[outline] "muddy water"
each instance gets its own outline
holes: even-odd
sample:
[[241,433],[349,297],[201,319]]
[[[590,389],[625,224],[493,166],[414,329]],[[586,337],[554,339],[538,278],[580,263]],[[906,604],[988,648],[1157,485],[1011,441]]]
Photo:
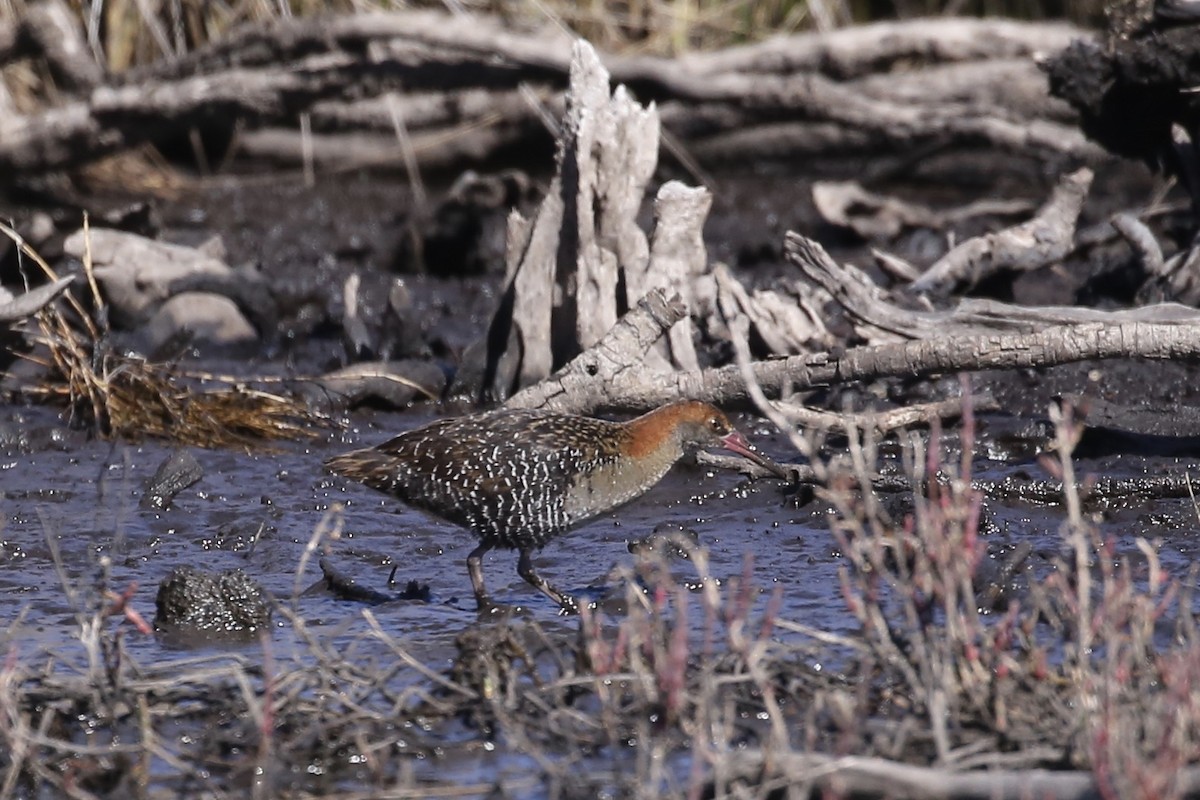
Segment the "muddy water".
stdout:
[[[74,590],[96,581],[100,559],[109,558],[113,588],[138,584],[134,605],[151,619],[156,586],[173,568],[188,565],[215,570],[243,568],[278,599],[291,602],[312,626],[348,636],[364,630],[363,604],[335,598],[321,588],[317,557],[301,559],[318,526],[333,520],[341,524],[340,539],[324,538],[319,551],[363,585],[386,592],[393,566],[400,586],[412,578],[430,586],[431,602],[397,600],[371,608],[381,625],[417,655],[438,666],[451,656],[454,637],[477,618],[464,560],[475,543],[470,535],[373,491],[322,472],[322,459],[347,447],[373,443],[430,418],[421,414],[355,415],[351,427],[308,443],[285,443],[269,452],[191,450],[205,474],[164,512],[139,508],[144,487],[171,449],[160,442],[114,443],[91,440],[64,427],[51,409],[8,410],[5,425],[23,431],[18,442],[9,441],[0,464],[0,566],[4,627],[21,615],[17,640],[23,649],[69,649],[77,634],[75,613],[55,566],[55,551]],[[693,530],[709,553],[711,574],[723,581],[748,573],[760,592],[782,592],[781,617],[836,631],[854,627],[837,588],[838,555],[819,500],[802,508],[774,481],[747,482],[738,476],[681,464],[650,494],[551,543],[536,561],[547,579],[570,592],[600,601],[619,586],[619,571],[634,562],[626,547],[664,522]],[[1095,515],[1103,530],[1117,537],[1120,551],[1133,552],[1136,535],[1156,539],[1166,568],[1181,575],[1199,551],[1196,519],[1187,500],[1157,501],[1151,509],[1132,502]],[[997,562],[1022,539],[1034,544],[1033,569],[1043,568],[1059,550],[1060,508],[989,503],[988,547]],[[494,595],[553,627],[575,625],[516,575],[514,553],[495,550],[485,561],[485,574]],[[1111,457],[1079,467],[1113,477],[1185,469],[1188,460]],[[126,642],[132,656],[154,662],[173,649],[152,637],[130,636]],[[767,452],[782,460],[793,458],[786,444],[745,418],[741,424]],[[982,460],[975,467],[980,478],[1001,478],[1018,470],[1039,476],[1037,464],[1012,465]],[[696,577],[693,565],[680,559],[674,572],[681,581]],[[276,619],[278,646],[291,646],[287,625]]]
[[[316,560],[302,558],[315,530],[340,506],[341,535],[320,544],[340,570],[383,592],[394,565],[400,585],[412,578],[430,585],[431,602],[393,601],[369,608],[381,629],[409,654],[440,673],[453,663],[456,637],[478,620],[463,559],[475,543],[469,535],[360,486],[322,473],[322,459],[348,447],[374,443],[429,418],[422,414],[354,415],[350,429],[305,444],[287,443],[268,453],[192,450],[205,475],[162,512],[138,507],[145,485],[171,450],[160,442],[107,444],[65,429],[50,409],[22,409],[0,418],[25,433],[0,454],[0,646],[11,654],[83,664],[76,613],[61,580],[76,590],[94,584],[101,558],[111,560],[111,585],[118,590],[136,582],[133,605],[150,619],[156,584],[176,566],[243,569],[304,617],[309,630],[355,664],[393,670],[398,656],[369,632],[364,604],[335,598],[321,587]],[[748,574],[761,593],[780,592],[780,618],[839,633],[858,627],[844,606],[838,580],[839,557],[819,500],[801,508],[772,481],[747,483],[737,476],[681,465],[646,496],[551,543],[538,558],[539,569],[557,586],[596,600],[619,585],[614,572],[633,563],[626,544],[666,522],[693,529],[709,554],[711,574],[723,581]],[[430,731],[399,731],[393,747],[402,755],[413,747],[412,778],[448,783],[481,797],[500,784],[511,797],[545,797],[539,762],[517,744],[493,741],[454,719]],[[1119,553],[1144,566],[1134,537],[1152,538],[1168,572],[1181,577],[1200,550],[1200,525],[1188,500],[1116,506],[1095,517],[1105,533],[1113,536]],[[993,569],[1023,540],[1034,547],[1032,573],[1044,575],[1060,548],[1061,508],[990,503],[985,538]],[[577,624],[516,576],[514,553],[500,552],[489,556],[484,570],[496,599],[521,605],[549,634],[571,635]],[[147,664],[230,651],[257,665],[269,658],[260,641],[201,645],[182,652],[177,644],[127,631],[124,642],[132,661]],[[619,776],[632,773],[638,748],[569,756],[591,785],[622,785]],[[1084,474],[1133,475],[1188,468],[1187,459],[1143,459],[1118,456],[1079,465]],[[312,653],[279,614],[269,635],[273,663],[294,659],[311,664]],[[789,459],[788,446],[749,419],[740,420],[752,439],[778,460]],[[998,479],[1017,472],[1041,475],[1036,463],[1009,464],[982,460],[976,464],[978,477]],[[663,766],[682,779],[692,768],[682,751]],[[673,570],[680,582],[695,576],[691,563],[679,560]],[[423,680],[415,670],[402,669],[395,680],[409,683]],[[152,768],[169,776],[174,768],[161,762]],[[419,754],[429,741],[438,755]],[[690,616],[698,630],[703,614]],[[798,635],[777,629],[780,639]]]
[[[312,588],[321,579],[315,556],[298,575],[304,549],[332,509],[342,525],[340,539],[323,541],[321,551],[361,584],[384,591],[393,565],[400,585],[413,578],[429,585],[431,602],[395,601],[371,609],[383,625],[416,651],[443,658],[456,635],[477,617],[464,561],[475,542],[469,534],[361,486],[322,472],[322,459],[347,447],[376,442],[429,417],[385,414],[358,419],[359,426],[310,443],[285,443],[272,452],[191,450],[205,472],[201,481],[180,493],[165,512],[139,508],[145,486],[171,449],[158,441],[138,444],[91,441],[62,427],[51,410],[30,409],[8,417],[27,431],[28,445],[5,452],[0,468],[3,481],[0,588],[8,618],[25,613],[22,639],[30,645],[59,650],[75,638],[75,615],[54,569],[55,548],[71,584],[85,585],[96,577],[100,558],[110,558],[113,588],[139,584],[135,605],[150,619],[156,584],[174,568],[189,565],[215,570],[242,568],[279,599],[293,599],[310,624],[354,627],[363,606]],[[712,574],[720,578],[740,576],[747,567],[762,590],[782,588],[787,615],[842,627],[834,575],[835,555],[818,513],[795,508],[776,481],[746,482],[736,475],[680,466],[649,495],[550,544],[538,559],[538,566],[553,583],[575,593],[600,600],[617,581],[609,573],[633,562],[626,543],[644,537],[662,522],[693,529],[710,554]],[[555,621],[557,608],[517,576],[515,554],[496,550],[485,562],[485,574],[496,599],[520,605],[540,620]],[[163,655],[155,639],[135,636],[128,640],[131,655],[152,660]],[[695,576],[689,562],[680,561],[679,578]]]

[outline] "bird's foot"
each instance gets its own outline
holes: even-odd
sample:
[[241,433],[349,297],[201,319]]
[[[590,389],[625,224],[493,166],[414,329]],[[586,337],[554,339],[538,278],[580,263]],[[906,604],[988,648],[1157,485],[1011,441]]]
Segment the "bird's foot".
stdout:
[[562,593],[558,599],[560,609],[559,613],[566,616],[579,614],[579,604],[575,597]]

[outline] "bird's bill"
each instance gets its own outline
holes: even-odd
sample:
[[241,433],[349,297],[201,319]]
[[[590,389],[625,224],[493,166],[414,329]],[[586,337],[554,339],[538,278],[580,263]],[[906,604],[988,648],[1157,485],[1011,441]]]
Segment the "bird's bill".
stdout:
[[788,471],[778,464],[760,453],[737,431],[733,431],[721,439],[722,445],[729,450],[748,459],[777,476],[786,480],[791,480]]

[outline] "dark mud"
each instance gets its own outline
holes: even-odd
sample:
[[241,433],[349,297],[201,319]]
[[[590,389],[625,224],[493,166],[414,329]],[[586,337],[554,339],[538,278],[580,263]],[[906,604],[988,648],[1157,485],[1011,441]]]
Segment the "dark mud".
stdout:
[[[74,662],[78,627],[68,587],[87,586],[107,558],[110,584],[118,591],[137,583],[132,603],[149,618],[156,585],[176,568],[241,569],[331,642],[357,641],[370,627],[364,608],[419,661],[441,673],[455,659],[457,638],[477,620],[464,560],[474,544],[470,535],[322,471],[322,460],[341,450],[379,442],[440,412],[431,406],[404,411],[355,410],[344,418],[345,427],[309,442],[284,443],[252,452],[191,449],[203,475],[162,510],[141,506],[142,494],[173,447],[165,442],[102,442],[66,426],[55,408],[7,406],[0,410],[0,600],[7,611],[0,623],[0,644],[25,654],[46,650]],[[361,272],[369,318],[379,319],[407,229],[415,219],[404,184],[386,177],[355,175],[323,178],[310,190],[291,178],[208,181],[159,206],[163,237],[188,243],[222,235],[232,264],[255,262],[292,302],[283,320],[255,353],[193,350],[187,363],[224,374],[310,376],[345,361],[337,324],[340,286],[351,270]],[[856,630],[839,587],[840,552],[825,523],[829,507],[819,500],[800,507],[776,480],[752,482],[683,464],[647,496],[552,543],[538,558],[538,569],[554,584],[619,612],[630,546],[663,525],[691,530],[709,554],[709,572],[724,583],[749,578],[763,603],[778,592],[778,617],[836,633]],[[1168,420],[1151,435],[1177,442],[1196,435],[1178,408],[1200,406],[1196,364],[1113,363],[1061,367],[1036,373],[988,373],[971,381],[1000,399],[1003,412],[980,418],[974,474],[989,479],[1051,477],[1037,458],[1047,445],[1047,405],[1066,395],[1089,395],[1118,405],[1078,464],[1078,473],[1118,478],[1184,473],[1195,468],[1196,447],[1153,449],[1141,430],[1125,431],[1120,406]],[[718,176],[709,239],[712,259],[729,261],[747,283],[767,283],[782,273],[782,234],[791,227],[820,236],[836,258],[868,264],[864,243],[818,223],[809,198],[810,175],[775,167],[756,176]],[[450,370],[485,327],[500,276],[497,264],[484,275],[405,274],[420,335],[434,358]],[[1200,523],[1191,499],[1100,498],[1089,501],[1087,511],[1120,553],[1137,556],[1136,537],[1148,538],[1169,572],[1182,577],[1199,551]],[[424,735],[443,750],[441,761],[416,773],[471,786],[507,775],[517,796],[541,796],[547,787],[526,780],[534,762],[517,742],[480,744],[473,730],[450,725]],[[1060,505],[985,500],[987,557],[997,570],[1015,548],[1029,545],[1031,574],[1043,573],[1062,550]],[[567,635],[578,625],[517,577],[515,554],[492,552],[484,565],[492,593],[552,631]],[[1066,271],[1020,278],[1013,293],[1023,302],[1067,302],[1102,266],[1087,254]],[[1153,184],[1141,171],[1114,167],[1122,177],[1098,179],[1087,222],[1141,201]],[[399,594],[409,580],[428,586],[428,599],[368,604],[340,598],[325,588],[318,562],[320,556],[371,591]],[[267,651],[298,652],[296,635],[285,617],[276,616],[268,641],[191,643],[198,654],[231,650],[253,661]],[[188,643],[127,634],[127,656],[145,665],[176,657]],[[744,415],[737,422],[749,438],[782,463],[799,458],[767,424]],[[993,184],[1038,202],[1053,180],[1024,169],[999,175]],[[946,247],[943,239],[917,230],[902,237],[899,253],[925,262]],[[888,398],[900,403],[954,391],[958,382],[947,379],[894,387]],[[975,199],[978,184],[954,194],[919,184],[908,189],[930,205]],[[813,402],[868,404],[877,387],[838,387]],[[673,571],[686,584],[696,573],[688,560],[674,560]],[[381,644],[359,657],[388,658]],[[844,446],[836,438],[825,445],[830,453]],[[314,539],[315,530],[340,532]]]

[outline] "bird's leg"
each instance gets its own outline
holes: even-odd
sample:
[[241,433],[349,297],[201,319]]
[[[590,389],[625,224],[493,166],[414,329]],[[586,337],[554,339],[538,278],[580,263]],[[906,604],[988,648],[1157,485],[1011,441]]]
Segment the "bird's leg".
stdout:
[[518,574],[530,584],[554,600],[566,613],[578,613],[578,605],[573,597],[557,590],[536,572],[532,562],[531,552],[529,548],[521,548],[518,566]]
[[482,570],[482,557],[493,548],[492,544],[483,542],[468,555],[467,565],[479,611],[491,610],[495,607],[485,587]]

